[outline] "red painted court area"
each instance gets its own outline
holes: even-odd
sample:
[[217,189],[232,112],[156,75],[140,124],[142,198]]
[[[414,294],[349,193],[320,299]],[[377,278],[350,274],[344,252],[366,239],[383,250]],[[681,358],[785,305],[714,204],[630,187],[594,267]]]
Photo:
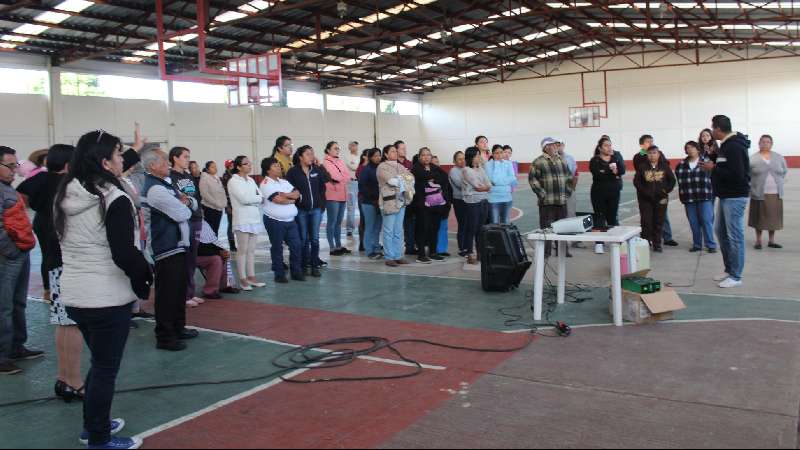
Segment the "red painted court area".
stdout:
[[[146,442],[147,448],[371,448],[379,446],[449,400],[458,402],[478,378],[511,357],[511,353],[476,353],[437,348],[416,344],[402,344],[398,347],[407,356],[423,364],[440,367],[425,370],[419,376],[400,380],[368,382],[322,383],[307,385],[282,383],[150,437]],[[425,339],[453,345],[486,348],[513,348],[525,344],[527,337],[511,336],[496,332],[463,329],[380,319],[354,315],[226,300],[212,303],[191,312],[190,323],[199,327],[240,333],[295,344],[309,344],[341,337],[378,336],[393,340],[408,338]],[[318,376],[339,377],[387,376],[408,373],[410,368],[387,361],[360,360],[346,367],[298,375],[297,380]],[[387,351],[373,356],[398,361],[398,357]]]

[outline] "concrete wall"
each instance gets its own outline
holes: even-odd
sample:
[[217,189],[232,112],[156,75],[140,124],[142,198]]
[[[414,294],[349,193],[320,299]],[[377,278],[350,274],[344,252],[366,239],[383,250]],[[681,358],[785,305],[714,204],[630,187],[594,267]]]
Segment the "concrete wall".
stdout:
[[613,72],[608,74],[609,92],[609,118],[602,121],[602,128],[569,129],[568,107],[581,105],[580,76],[568,76],[448,89],[423,96],[423,137],[436,153],[447,156],[472,144],[476,135],[487,135],[492,143],[511,144],[519,161],[529,162],[540,154],[539,142],[546,136],[555,136],[566,140],[570,152],[580,160],[590,160],[600,135],[608,134],[627,158],[638,150],[638,137],[644,133],[653,134],[657,142],[670,157],[681,157],[685,141],[697,139],[700,130],[709,126],[713,114],[725,114],[731,116],[735,128],[750,135],[756,141],[761,134],[773,134],[776,151],[800,157],[800,130],[797,113],[800,102],[800,58],[785,59]]

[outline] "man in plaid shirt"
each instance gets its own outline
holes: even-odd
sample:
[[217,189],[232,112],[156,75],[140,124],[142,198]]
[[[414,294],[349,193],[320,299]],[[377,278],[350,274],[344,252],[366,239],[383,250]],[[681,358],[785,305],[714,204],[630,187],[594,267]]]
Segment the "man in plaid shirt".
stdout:
[[[529,175],[529,184],[539,199],[540,221],[540,227],[544,229],[548,228],[555,222],[567,217],[567,203],[573,191],[573,175],[566,163],[559,157],[558,152],[560,144],[558,140],[548,137],[541,142],[543,154],[533,162]],[[550,256],[552,246],[547,243],[546,248],[546,256]]]
[[703,163],[707,160],[701,153],[699,144],[693,141],[688,143],[684,146],[688,157],[676,167],[675,174],[678,182],[680,198],[685,207],[687,216],[691,226],[693,237],[693,246],[690,252],[698,252],[703,250],[704,239],[705,247],[709,253],[716,253],[717,247],[714,236],[714,192],[710,174],[703,169]]

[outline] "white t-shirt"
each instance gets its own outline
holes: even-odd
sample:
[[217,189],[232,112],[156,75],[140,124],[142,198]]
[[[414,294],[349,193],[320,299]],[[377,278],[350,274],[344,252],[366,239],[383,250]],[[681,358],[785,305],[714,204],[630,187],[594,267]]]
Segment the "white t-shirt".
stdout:
[[349,170],[350,170],[352,178],[355,179],[355,174],[359,166],[361,161],[361,156],[359,151],[354,155],[348,150],[345,155],[344,159]]
[[272,201],[273,197],[278,194],[283,193],[287,194],[295,191],[294,186],[285,179],[274,180],[268,177],[262,183],[260,188],[263,196],[262,212],[268,217],[274,220],[282,222],[293,222],[298,214],[298,210],[295,204],[281,205]]

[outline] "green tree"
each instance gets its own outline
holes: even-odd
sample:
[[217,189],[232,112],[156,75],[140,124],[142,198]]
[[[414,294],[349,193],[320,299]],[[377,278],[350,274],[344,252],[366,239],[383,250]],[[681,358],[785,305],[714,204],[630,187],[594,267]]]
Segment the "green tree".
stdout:
[[106,94],[100,85],[98,76],[92,75],[69,73],[61,73],[61,89],[62,95],[85,96],[105,96]]

